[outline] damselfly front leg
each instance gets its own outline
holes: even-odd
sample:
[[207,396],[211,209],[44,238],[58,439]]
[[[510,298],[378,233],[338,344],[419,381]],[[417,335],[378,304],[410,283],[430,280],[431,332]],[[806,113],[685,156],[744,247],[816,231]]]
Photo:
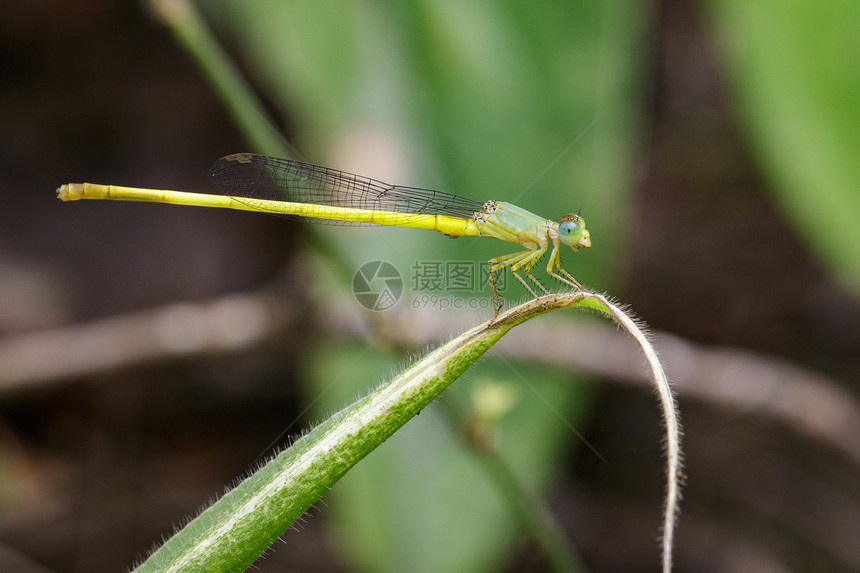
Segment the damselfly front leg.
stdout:
[[[581,284],[561,266],[559,247],[558,242],[555,242],[547,268],[548,274],[561,282],[569,285],[579,290],[584,290]],[[555,268],[565,276],[563,277],[555,273],[554,270]]]
[[494,304],[495,315],[497,316],[503,305],[497,289],[495,272],[510,266],[512,273],[535,298],[540,297],[531,287],[517,272],[522,268],[528,278],[546,294],[550,293],[530,272],[532,268],[546,251],[547,245],[543,244],[534,249],[519,252],[490,259],[488,264],[490,283]]

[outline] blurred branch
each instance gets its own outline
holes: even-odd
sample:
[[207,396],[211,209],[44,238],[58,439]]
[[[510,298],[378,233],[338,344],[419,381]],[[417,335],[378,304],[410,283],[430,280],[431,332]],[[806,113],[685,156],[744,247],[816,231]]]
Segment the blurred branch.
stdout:
[[238,70],[227,56],[193,5],[185,0],[150,0],[150,5],[155,15],[167,26],[205,74],[246,137],[257,152],[286,158],[292,155],[288,145],[279,136],[272,120],[268,117],[262,104],[247,85]]
[[587,570],[573,549],[553,511],[548,506],[545,497],[537,494],[526,482],[519,477],[497,447],[498,418],[506,414],[507,407],[489,412],[476,403],[482,399],[477,397],[469,410],[450,400],[443,400],[442,404],[455,434],[463,445],[470,450],[481,463],[487,475],[496,485],[511,513],[518,516],[517,522],[528,525],[525,529],[532,537],[555,572],[582,572]]
[[[205,303],[172,305],[77,326],[64,327],[0,340],[0,392],[29,389],[156,363],[234,352],[251,348],[283,335],[295,314],[284,302],[285,298],[266,290],[226,297]],[[680,397],[696,399],[735,411],[776,420],[843,453],[860,468],[860,403],[834,380],[785,360],[736,348],[699,346],[665,332],[654,332],[655,341]],[[511,332],[494,350],[507,357],[549,363],[573,371],[591,374],[625,385],[649,387],[648,373],[636,345],[614,328],[596,322],[545,320]],[[370,331],[400,347],[418,348],[448,337],[454,325],[464,320],[463,313],[386,313],[380,321],[372,323],[352,305],[331,306],[319,306],[318,326],[332,335],[368,337]]]
[[[286,158],[303,159],[300,153],[278,132],[274,121],[257,95],[245,80],[240,71],[224,50],[193,3],[186,0],[149,0],[148,4],[156,17],[169,28],[178,41],[202,71],[234,119],[241,133],[257,153]],[[354,265],[347,263],[342,249],[335,248],[330,239],[315,231],[311,225],[309,234],[313,245],[323,251],[330,260],[335,262],[334,270],[347,280],[351,279]]]
[[[845,455],[860,468],[860,402],[835,381],[826,376],[779,358],[738,348],[701,346],[665,332],[653,332],[655,343],[679,397],[696,399],[738,412],[778,421],[815,440],[826,443]],[[620,383],[641,386],[649,385],[648,376],[636,348],[620,333],[602,324],[560,323],[511,334],[497,350],[513,357],[537,361],[611,378]],[[578,340],[571,351],[570,339]]]
[[174,304],[148,311],[123,315],[76,326],[62,327],[0,340],[0,392],[28,389],[135,368],[144,365],[232,352],[257,346],[277,336],[290,320],[289,308],[266,292],[232,295],[206,303]]

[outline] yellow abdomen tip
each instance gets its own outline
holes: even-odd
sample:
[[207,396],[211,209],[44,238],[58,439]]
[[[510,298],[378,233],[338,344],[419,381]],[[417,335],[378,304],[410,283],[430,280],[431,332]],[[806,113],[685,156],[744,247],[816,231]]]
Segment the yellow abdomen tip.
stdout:
[[83,185],[71,183],[60,186],[57,190],[57,198],[63,201],[69,201],[81,199]]

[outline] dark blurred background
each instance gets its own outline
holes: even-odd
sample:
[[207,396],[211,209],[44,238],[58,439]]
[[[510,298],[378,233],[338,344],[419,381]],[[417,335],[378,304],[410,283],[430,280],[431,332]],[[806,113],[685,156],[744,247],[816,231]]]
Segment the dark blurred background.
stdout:
[[[860,571],[860,420],[856,419],[860,361],[860,191],[860,8],[853,1],[727,2],[596,0],[570,3],[332,2],[202,2],[199,9],[262,100],[278,130],[306,159],[402,184],[439,188],[479,200],[504,199],[551,218],[582,209],[595,247],[565,259],[565,266],[587,286],[615,295],[655,330],[658,349],[664,332],[722,358],[696,367],[718,378],[718,366],[750,399],[720,400],[721,387],[694,393],[671,364],[686,365],[667,343],[664,356],[678,379],[689,478],[676,544],[677,571],[705,572]],[[135,2],[38,2],[7,3],[0,12],[0,373],[0,570],[110,572],[130,565],[268,453],[355,395],[352,377],[369,387],[409,359],[399,339],[419,340],[437,319],[445,336],[490,316],[410,308],[408,296],[389,313],[365,313],[351,298],[349,277],[366,260],[392,260],[408,280],[412,260],[480,260],[512,250],[497,241],[451,240],[416,231],[310,227],[272,217],[185,207],[103,202],[59,203],[53,191],[62,183],[83,181],[203,192],[208,165],[223,154],[253,150],[200,70],[148,5]],[[546,571],[545,560],[491,493],[472,510],[458,496],[489,489],[440,416],[429,412],[356,468],[333,494],[255,566],[264,571]],[[663,477],[659,417],[649,388],[597,372],[568,374],[525,361],[515,368],[548,393],[606,463],[553,417],[510,426],[513,462],[537,455],[535,479],[584,563],[593,571],[659,571],[658,532]],[[535,399],[505,364],[491,358],[448,391],[467,401],[473,387],[497,382],[518,387],[525,413]],[[424,499],[422,478],[454,482],[451,506]],[[105,345],[57,346],[80,329]],[[126,335],[142,324],[171,343]],[[215,316],[216,326],[193,330],[199,316]],[[269,315],[254,322],[258,302]],[[507,302],[526,296],[512,288]]]

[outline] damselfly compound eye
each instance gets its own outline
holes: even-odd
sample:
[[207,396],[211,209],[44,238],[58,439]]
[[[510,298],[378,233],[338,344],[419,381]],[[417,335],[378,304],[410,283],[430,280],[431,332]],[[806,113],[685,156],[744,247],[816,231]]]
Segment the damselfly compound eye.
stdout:
[[563,244],[572,247],[577,248],[583,237],[584,227],[584,222],[580,216],[576,215],[568,215],[563,217],[558,229],[559,238]]

